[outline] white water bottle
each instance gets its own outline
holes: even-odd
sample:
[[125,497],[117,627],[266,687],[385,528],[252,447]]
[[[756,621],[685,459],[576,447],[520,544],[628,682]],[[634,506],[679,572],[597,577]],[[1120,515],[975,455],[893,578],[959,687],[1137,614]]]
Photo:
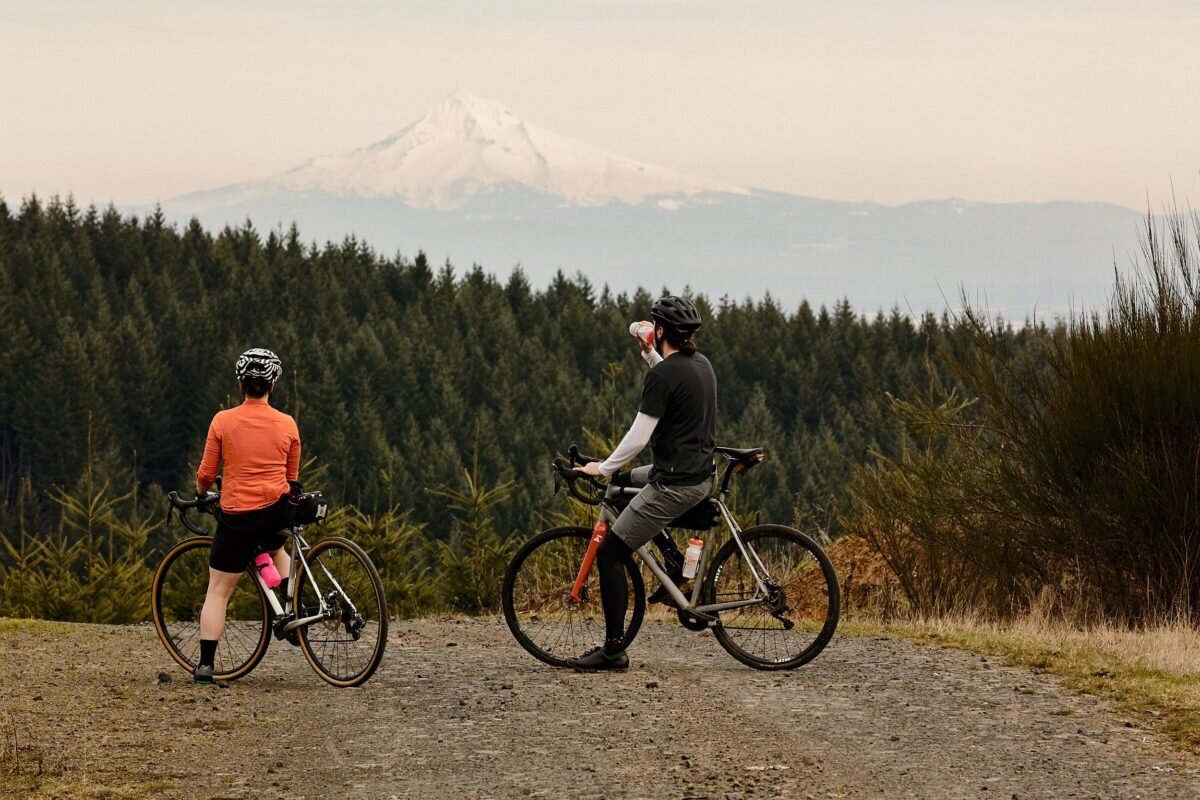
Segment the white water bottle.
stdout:
[[646,345],[653,346],[654,342],[654,328],[653,324],[647,321],[636,321],[630,324],[629,329],[630,334]]
[[704,543],[701,539],[691,538],[684,556],[682,577],[690,579],[695,577]]

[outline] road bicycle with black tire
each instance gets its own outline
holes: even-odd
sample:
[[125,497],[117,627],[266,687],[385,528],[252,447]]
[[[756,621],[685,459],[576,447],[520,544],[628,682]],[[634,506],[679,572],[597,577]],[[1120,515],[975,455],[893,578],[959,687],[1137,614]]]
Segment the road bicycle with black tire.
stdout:
[[[718,492],[676,519],[669,528],[706,531],[722,525],[729,537],[717,546],[720,537],[709,536],[702,549],[690,596],[683,595],[646,544],[625,560],[626,585],[631,597],[625,620],[625,642],[632,643],[642,624],[646,609],[645,585],[635,557],[666,590],[682,626],[694,631],[710,630],[726,652],[745,665],[764,670],[790,670],[811,661],[825,648],[835,632],[840,612],[840,590],[835,569],[821,546],[807,534],[783,525],[765,524],[742,529],[726,504],[732,476],[744,474],[764,459],[764,448],[715,448],[726,465]],[[556,458],[552,466],[556,493],[564,482],[576,500],[601,508],[594,528],[567,525],[538,533],[515,554],[507,569],[501,597],[506,623],[521,646],[534,657],[553,666],[568,666],[568,660],[603,642],[605,629],[595,559],[596,551],[622,510],[640,490],[628,473],[619,473],[606,483],[575,468],[600,459],[583,455],[572,445],[566,460]]]
[[[214,674],[215,680],[230,681],[246,676],[264,658],[272,636],[298,646],[311,667],[323,680],[337,687],[359,686],[371,677],[383,658],[389,627],[383,583],[369,556],[356,543],[341,537],[329,537],[310,545],[302,534],[304,526],[298,524],[285,531],[290,541],[291,568],[285,597],[279,598],[251,563],[246,569],[249,580],[239,581],[228,605],[225,628],[218,645]],[[200,615],[207,591],[212,537],[188,517],[188,512],[214,513],[220,495],[216,492],[188,501],[171,492],[168,496],[168,521],[173,513],[193,535],[170,548],[155,571],[151,592],[152,618],[159,637],[173,659],[190,674],[199,661]]]

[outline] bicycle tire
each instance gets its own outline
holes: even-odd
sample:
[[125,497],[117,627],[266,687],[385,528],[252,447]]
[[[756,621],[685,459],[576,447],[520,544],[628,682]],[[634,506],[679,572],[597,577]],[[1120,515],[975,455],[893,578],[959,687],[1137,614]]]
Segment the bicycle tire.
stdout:
[[[604,641],[604,626],[599,594],[598,569],[594,567],[585,587],[586,599],[577,605],[570,602],[569,596],[592,535],[591,529],[577,526],[564,526],[546,530],[533,537],[514,555],[507,568],[502,593],[502,604],[506,623],[519,644],[537,659],[552,666],[562,667],[589,647],[602,645]],[[645,592],[641,574],[629,556],[625,561],[631,596],[625,638],[626,645],[632,643],[642,625],[645,609]],[[537,575],[538,568],[552,571],[548,576]]]
[[[151,589],[152,619],[159,638],[175,662],[190,673],[194,670],[199,657],[199,618],[208,586],[208,557],[213,539],[206,535],[182,540],[166,553],[155,572]],[[228,607],[225,628],[219,641],[213,679],[232,681],[247,675],[264,657],[270,642],[271,608],[263,590],[247,569],[250,589],[240,580]]]
[[[381,663],[386,647],[388,628],[388,614],[383,583],[371,559],[359,545],[343,537],[330,537],[317,543],[304,555],[313,576],[335,616],[297,628],[301,650],[312,669],[326,682],[337,687],[352,687],[361,685],[372,676]],[[293,609],[297,619],[315,613],[319,601],[303,562],[298,562]],[[366,648],[362,647],[364,630],[370,633]]]
[[[763,559],[772,579],[782,582],[782,615],[794,625],[790,630],[765,604],[720,613],[721,622],[713,627],[714,636],[726,651],[743,664],[760,670],[780,670],[793,669],[811,661],[827,646],[835,631],[840,617],[840,588],[834,567],[822,548],[808,535],[789,527],[769,524],[751,527],[741,533],[743,542]],[[753,594],[753,582],[736,541],[730,537],[717,553],[707,571],[702,589],[703,604],[707,605]],[[780,555],[777,548],[767,547],[768,540],[793,545],[812,559]],[[773,645],[777,653],[772,657],[752,651],[751,644],[758,640],[764,650]],[[781,643],[786,647],[787,657],[779,657],[778,648]],[[796,645],[795,656],[792,649],[793,641]]]

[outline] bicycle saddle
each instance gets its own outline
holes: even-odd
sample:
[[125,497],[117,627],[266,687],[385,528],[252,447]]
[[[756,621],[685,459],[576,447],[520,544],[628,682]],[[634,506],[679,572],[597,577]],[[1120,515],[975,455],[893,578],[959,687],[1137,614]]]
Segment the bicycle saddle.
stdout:
[[749,460],[755,456],[763,454],[764,447],[748,448],[735,448],[718,446],[714,448],[715,452],[725,456],[730,459],[736,461],[744,461]]

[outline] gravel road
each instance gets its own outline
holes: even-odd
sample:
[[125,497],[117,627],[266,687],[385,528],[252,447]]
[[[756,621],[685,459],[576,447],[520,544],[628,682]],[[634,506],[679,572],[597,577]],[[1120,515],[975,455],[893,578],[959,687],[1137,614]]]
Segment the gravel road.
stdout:
[[590,675],[550,669],[523,653],[499,619],[402,621],[395,624],[383,666],[364,688],[347,690],[328,687],[312,673],[299,652],[277,641],[255,673],[227,688],[197,688],[166,656],[150,626],[41,626],[36,633],[0,628],[0,729],[6,740],[0,772],[13,772],[12,734],[24,775],[38,758],[65,796],[216,798],[861,798],[1200,798],[1200,760],[1172,751],[1142,720],[1061,688],[1053,678],[994,663],[975,655],[898,640],[839,636],[815,662],[791,673],[761,673],[744,667],[725,654],[712,638],[663,623],[649,623],[632,649],[633,668],[625,674]]

